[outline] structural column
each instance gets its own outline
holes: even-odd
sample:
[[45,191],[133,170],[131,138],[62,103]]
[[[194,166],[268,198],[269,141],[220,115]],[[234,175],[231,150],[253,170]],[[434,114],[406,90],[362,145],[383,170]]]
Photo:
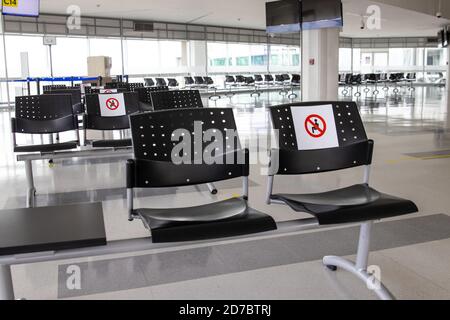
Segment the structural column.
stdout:
[[332,101],[337,100],[338,96],[339,51],[339,33],[340,29],[336,28],[331,29],[309,30],[303,32],[302,39],[302,93],[303,101]]
[[197,75],[202,76],[206,75],[207,71],[207,45],[206,41],[191,41],[189,46],[190,56],[190,73]]

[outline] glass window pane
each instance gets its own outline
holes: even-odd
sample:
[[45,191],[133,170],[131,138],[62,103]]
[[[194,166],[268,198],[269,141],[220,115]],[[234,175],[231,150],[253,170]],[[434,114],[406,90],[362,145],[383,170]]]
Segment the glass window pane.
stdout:
[[85,38],[71,38],[57,37],[57,46],[52,46],[52,55],[54,76],[85,76],[88,74],[87,70],[88,40]]
[[122,62],[121,47],[121,43],[120,39],[108,39],[90,38],[89,41],[90,52],[90,56],[107,56],[112,58],[112,62],[111,75],[118,75],[122,74]]

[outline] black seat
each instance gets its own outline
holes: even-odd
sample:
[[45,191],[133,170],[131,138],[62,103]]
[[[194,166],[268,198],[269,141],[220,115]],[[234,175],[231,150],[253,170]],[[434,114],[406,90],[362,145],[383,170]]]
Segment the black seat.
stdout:
[[301,78],[300,74],[292,74],[291,84],[292,84],[296,86],[301,84]]
[[246,83],[246,77],[245,77],[242,75],[237,75],[235,76],[236,82],[236,84],[239,85],[245,85]]
[[109,82],[105,84],[104,89],[123,89],[128,90],[128,84],[124,82]]
[[254,75],[254,78],[256,83],[260,83],[264,82],[264,80],[262,76],[260,75]]
[[154,111],[166,110],[173,109],[196,108],[203,108],[203,104],[199,90],[173,90],[171,91],[156,91],[150,93],[153,107]]
[[[369,186],[369,177],[374,145],[373,141],[368,139],[357,106],[356,102],[306,102],[272,107],[270,110],[274,129],[276,129],[279,140],[279,149],[272,151],[271,164],[269,171],[267,204],[285,204],[297,212],[310,213],[319,225],[339,225],[353,223],[361,223],[361,228],[356,263],[334,256],[324,257],[323,264],[334,271],[339,267],[356,275],[365,282],[371,278],[367,271],[370,246],[370,237],[373,221],[417,212],[418,208],[412,201],[381,193]],[[320,193],[306,194],[272,194],[275,176],[313,174],[360,167],[365,166],[364,183]],[[382,284],[373,291],[382,299],[393,299],[392,295]]]
[[214,85],[214,80],[209,76],[205,76],[204,79],[205,84],[209,86]]
[[306,212],[315,216],[318,220],[320,225],[332,225],[346,223],[362,222],[366,221],[383,219],[412,213],[417,211],[417,207],[410,201],[383,194],[365,184],[358,184],[349,187],[322,193],[298,195],[288,194],[283,194],[273,195],[271,199],[283,201],[295,211],[300,212]]
[[267,84],[272,84],[274,83],[274,79],[272,75],[271,74],[267,74],[265,75],[264,76],[264,82]]
[[204,78],[200,76],[195,76],[194,78],[195,84],[196,86],[201,87],[205,87],[206,84]]
[[[41,95],[16,97],[15,102],[15,118],[11,118],[11,127],[13,135],[14,152],[51,152],[55,151],[75,149],[80,145],[77,116],[74,113],[72,99],[72,95],[68,94],[51,94],[47,95]],[[17,145],[16,133],[25,134],[49,134],[51,137],[50,143],[46,144],[21,146]],[[53,143],[52,135],[67,131],[74,131],[76,135],[76,140],[67,142],[57,143]]]
[[50,90],[44,90],[44,94],[70,94],[72,97],[72,99],[74,114],[83,114],[85,111],[84,104],[83,106],[82,100],[81,89],[73,89],[65,88],[61,89],[47,88]]
[[194,79],[190,76],[185,76],[184,79],[185,85],[186,87],[190,87],[194,85],[195,83]]
[[[248,190],[249,160],[248,150],[242,149],[238,138],[232,109],[226,108],[209,109],[193,108],[178,110],[170,110],[130,116],[135,159],[127,161],[127,185],[129,220],[141,219],[145,227],[151,230],[152,242],[169,242],[188,241],[235,236],[277,229],[271,217],[253,210],[247,206]],[[189,186],[231,179],[244,178],[243,196],[201,206],[191,207],[154,209],[150,208],[135,209],[133,203],[133,188],[160,188]],[[198,157],[198,153],[192,152],[185,157],[172,159],[172,153],[177,146],[174,129],[178,131],[179,143],[194,150],[200,148],[206,152],[211,141],[203,138],[200,146],[195,144],[196,137],[202,135],[202,129],[206,132],[220,132],[222,137],[216,136],[212,138],[216,143],[223,143],[223,152],[211,148],[211,158]],[[204,123],[198,132],[197,123]],[[190,137],[189,142],[185,143],[188,134]]]
[[144,83],[126,83],[126,90],[130,92],[133,92],[137,90],[135,89],[142,88],[144,87]]
[[44,94],[46,91],[51,91],[59,89],[66,89],[67,87],[67,86],[63,84],[58,84],[60,85],[45,85],[44,84],[43,89]]
[[[139,112],[140,110],[139,96],[137,92],[125,92],[127,93],[113,94],[103,94],[103,97],[109,97],[118,100],[118,96],[122,95],[125,103],[125,114],[120,116],[102,116],[99,95],[86,95],[86,106],[87,112],[84,116],[84,122],[85,138],[87,142],[87,130],[112,131],[125,130],[130,128],[129,121],[129,115]],[[93,148],[118,148],[131,146],[131,139],[127,138],[123,138],[119,139],[106,139],[90,141]]]

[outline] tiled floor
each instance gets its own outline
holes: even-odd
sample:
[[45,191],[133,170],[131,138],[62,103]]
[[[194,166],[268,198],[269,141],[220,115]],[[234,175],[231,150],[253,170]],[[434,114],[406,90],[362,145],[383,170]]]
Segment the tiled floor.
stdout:
[[[304,247],[308,242],[299,243],[301,250],[291,254],[298,260],[283,256],[278,265],[264,264],[255,257],[256,263],[238,261],[221,256],[218,260],[209,260],[221,250],[217,247],[233,242],[225,240],[206,247],[197,256],[196,249],[175,250],[167,265],[161,265],[155,255],[174,250],[162,249],[141,253],[14,266],[13,273],[16,296],[32,299],[78,298],[101,299],[308,299],[324,299],[375,298],[364,285],[342,270],[333,274],[324,269],[317,257],[310,255],[315,245]],[[430,224],[437,214],[449,214],[450,159],[447,155],[450,148],[450,113],[445,88],[419,87],[412,93],[406,90],[402,96],[361,97],[359,103],[369,137],[375,140],[375,151],[371,182],[373,188],[414,200],[420,208],[420,213],[399,220],[425,217]],[[92,161],[76,160],[56,161],[53,169],[44,161],[35,162],[34,166],[39,206],[92,201],[103,201],[108,240],[136,238],[149,236],[139,221],[127,222],[124,195],[124,158]],[[371,257],[371,263],[381,267],[383,280],[398,299],[450,299],[450,262],[449,258],[450,234],[437,239],[427,236],[425,229],[418,228],[417,233],[407,234],[407,241],[377,248]],[[262,94],[257,100],[244,93],[214,102],[204,100],[211,107],[233,107],[241,139],[255,139],[254,133],[264,134],[271,125],[266,106],[290,102],[276,92]],[[25,206],[25,173],[23,163],[17,163],[12,152],[8,112],[0,112],[0,141],[2,148],[0,155],[0,208],[16,208]],[[137,205],[172,206],[196,205],[230,197],[240,192],[240,180],[216,184],[220,191],[217,196],[211,196],[204,186],[140,192]],[[277,180],[275,192],[313,192],[341,187],[362,181],[362,169],[352,169],[339,174],[333,173],[302,177],[287,177]],[[307,215],[293,213],[288,207],[264,205],[266,182],[259,165],[253,165],[251,169],[250,204],[256,209],[270,214],[278,221],[297,219]],[[68,294],[63,290],[66,279],[63,267],[72,264],[87,266],[96,273],[87,272],[88,289]],[[309,231],[322,239],[324,250],[332,248],[335,241],[342,241],[342,233]],[[148,281],[153,269],[144,270],[145,266],[155,266],[166,269],[157,281]],[[278,255],[279,248],[275,245],[271,250],[268,246],[261,255]],[[186,259],[197,263],[186,263],[186,270],[177,265]],[[342,244],[347,250],[356,248],[347,241]],[[241,248],[247,247],[252,240],[241,240]],[[385,236],[392,235],[392,231],[385,229]],[[264,245],[265,239],[254,242]],[[277,243],[285,244],[281,236]],[[245,263],[239,268],[235,268],[238,263]],[[211,268],[218,272],[210,273]]]

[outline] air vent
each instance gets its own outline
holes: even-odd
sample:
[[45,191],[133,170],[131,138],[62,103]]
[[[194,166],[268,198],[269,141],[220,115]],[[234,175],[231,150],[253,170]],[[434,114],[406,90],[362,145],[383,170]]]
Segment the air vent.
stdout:
[[436,44],[438,43],[438,39],[436,38],[427,38],[427,44]]
[[152,23],[146,23],[138,22],[134,22],[134,31],[139,32],[153,32],[154,30],[154,24]]

